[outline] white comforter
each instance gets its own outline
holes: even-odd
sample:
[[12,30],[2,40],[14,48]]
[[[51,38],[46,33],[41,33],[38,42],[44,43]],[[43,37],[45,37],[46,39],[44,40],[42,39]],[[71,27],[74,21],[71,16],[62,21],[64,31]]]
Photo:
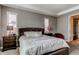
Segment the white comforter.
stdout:
[[20,42],[20,54],[23,55],[36,55],[37,54],[38,55],[46,53],[52,51],[56,50],[60,48],[67,47],[69,47],[66,42],[62,39],[53,37],[49,37],[49,36],[42,35],[41,37],[30,37],[28,38],[24,36],[21,36],[19,40]]

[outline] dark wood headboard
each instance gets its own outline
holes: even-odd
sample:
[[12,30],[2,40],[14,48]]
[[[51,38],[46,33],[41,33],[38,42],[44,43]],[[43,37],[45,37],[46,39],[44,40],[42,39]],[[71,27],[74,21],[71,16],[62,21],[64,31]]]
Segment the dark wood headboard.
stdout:
[[35,28],[27,27],[25,28],[19,28],[19,36],[25,35],[24,34],[24,32],[27,31],[41,31],[43,35],[44,33],[44,28]]

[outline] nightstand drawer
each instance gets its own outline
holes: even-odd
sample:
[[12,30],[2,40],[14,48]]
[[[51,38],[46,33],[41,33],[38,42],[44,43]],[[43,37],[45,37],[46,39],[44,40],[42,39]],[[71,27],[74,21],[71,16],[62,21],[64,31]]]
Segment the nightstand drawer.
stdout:
[[16,49],[16,45],[7,45],[9,46],[4,46],[4,50],[5,50],[15,47]]
[[11,46],[16,44],[16,42],[14,43],[10,42],[2,45],[7,46]]
[[12,36],[10,37],[3,37],[3,39],[8,39],[6,40],[11,39],[15,39],[17,38]]
[[15,41],[4,41],[3,44],[8,43],[17,42]]
[[16,39],[3,39],[3,42],[11,42],[16,41]]
[[9,49],[16,48],[16,36],[4,36],[3,39],[3,51]]

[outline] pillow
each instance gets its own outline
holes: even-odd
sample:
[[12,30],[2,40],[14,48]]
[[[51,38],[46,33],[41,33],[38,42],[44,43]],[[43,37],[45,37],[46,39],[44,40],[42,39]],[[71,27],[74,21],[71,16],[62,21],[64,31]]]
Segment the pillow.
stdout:
[[27,37],[38,37],[42,35],[42,32],[36,32],[30,31],[28,32],[24,32],[24,35]]

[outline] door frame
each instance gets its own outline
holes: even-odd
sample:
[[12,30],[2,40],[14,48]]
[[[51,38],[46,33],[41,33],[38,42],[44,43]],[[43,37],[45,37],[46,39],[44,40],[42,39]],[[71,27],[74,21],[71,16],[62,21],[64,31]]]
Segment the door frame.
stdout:
[[74,15],[79,15],[79,13],[74,13],[76,14],[72,14],[68,16],[68,38],[67,42],[69,42],[73,40],[71,37],[71,26],[70,21],[71,17],[76,16]]
[[74,40],[73,39],[74,33],[73,35],[74,29],[73,31],[74,25],[73,20],[74,22],[74,16],[71,16],[70,19],[70,41]]

